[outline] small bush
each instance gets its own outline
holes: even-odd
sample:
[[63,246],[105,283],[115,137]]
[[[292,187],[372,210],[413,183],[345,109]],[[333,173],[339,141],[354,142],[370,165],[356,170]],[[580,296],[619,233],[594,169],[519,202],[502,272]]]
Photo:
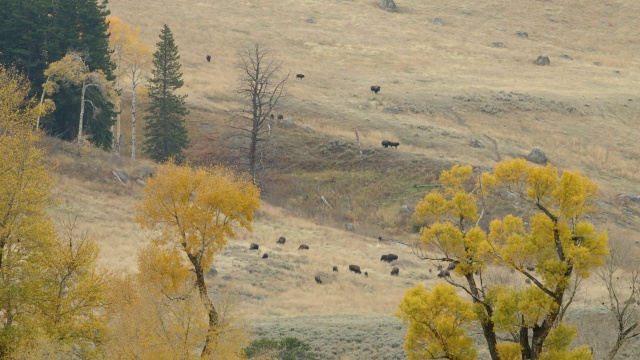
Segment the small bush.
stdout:
[[315,360],[316,356],[311,350],[309,345],[294,337],[288,337],[281,340],[266,338],[262,338],[252,341],[244,350],[244,355],[249,359],[261,359],[284,360]]

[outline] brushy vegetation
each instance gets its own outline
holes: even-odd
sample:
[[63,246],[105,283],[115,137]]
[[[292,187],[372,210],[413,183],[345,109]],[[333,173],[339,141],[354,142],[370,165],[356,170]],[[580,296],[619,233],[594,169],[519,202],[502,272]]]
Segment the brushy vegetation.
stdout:
[[266,359],[289,360],[296,360],[300,359],[311,360],[316,360],[316,355],[311,349],[310,345],[294,337],[287,337],[280,340],[268,338],[262,338],[252,341],[248,346],[244,348],[244,355],[249,359]]

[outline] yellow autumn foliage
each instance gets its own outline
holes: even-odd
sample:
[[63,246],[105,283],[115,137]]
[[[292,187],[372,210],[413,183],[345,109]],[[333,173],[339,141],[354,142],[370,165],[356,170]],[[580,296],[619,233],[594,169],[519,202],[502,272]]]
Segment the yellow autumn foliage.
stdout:
[[471,303],[460,299],[456,294],[453,286],[442,283],[435,285],[431,292],[427,291],[422,284],[407,290],[395,314],[409,327],[405,339],[405,350],[409,360],[435,359],[447,359],[464,360],[477,358],[477,353],[473,346],[473,339],[466,334],[470,329],[475,316]]
[[[513,334],[529,334],[528,355],[535,359],[585,359],[591,356],[582,348],[569,350],[568,345],[575,336],[561,324],[562,316],[560,310],[572,279],[576,277],[588,277],[592,270],[604,264],[608,251],[608,237],[605,231],[598,231],[590,220],[598,194],[597,185],[580,173],[573,171],[560,171],[551,164],[544,166],[531,165],[523,158],[498,163],[493,172],[474,175],[472,168],[456,165],[440,176],[442,189],[427,194],[417,206],[413,220],[420,225],[421,258],[456,265],[452,273],[444,271],[439,276],[461,288],[474,299],[474,310],[485,335],[493,359],[521,359],[524,351],[519,341],[500,343],[497,331]],[[447,309],[447,305],[434,298],[425,290],[410,289],[406,294],[401,306],[402,311],[416,319],[425,319],[422,324],[432,323],[431,316]],[[529,214],[525,219],[509,214],[501,219],[493,219],[487,229],[481,228],[479,220],[494,199],[487,198],[493,193],[503,197],[505,192],[515,196]],[[488,266],[506,266],[528,281],[524,287],[507,286],[503,279],[493,283],[483,276]],[[407,344],[431,344],[433,336],[426,329],[416,330],[410,327],[406,339]],[[415,352],[424,355],[429,351],[448,359],[436,349],[426,348]]]

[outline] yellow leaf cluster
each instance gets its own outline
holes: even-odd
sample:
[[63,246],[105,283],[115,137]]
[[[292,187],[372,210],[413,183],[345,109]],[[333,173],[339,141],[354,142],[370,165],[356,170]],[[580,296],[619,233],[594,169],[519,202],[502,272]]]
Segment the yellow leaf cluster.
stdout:
[[520,344],[516,343],[497,343],[497,349],[498,355],[500,360],[522,360],[521,351],[522,348]]
[[442,283],[437,283],[430,293],[421,285],[409,289],[405,294],[396,314],[409,328],[405,337],[405,350],[408,358],[412,360],[431,359],[456,359],[461,360],[477,358],[477,353],[473,346],[473,339],[465,334],[470,328],[475,316],[471,303],[462,300],[456,295],[454,286]]
[[190,272],[184,265],[184,260],[179,250],[174,248],[158,246],[154,241],[138,251],[137,255],[139,275],[146,283],[153,284],[161,291],[170,295],[176,294],[180,290],[191,276]]
[[586,345],[573,349],[569,349],[569,346],[577,334],[576,327],[574,326],[568,326],[562,322],[550,332],[545,343],[545,352],[538,358],[541,360],[592,360],[592,354],[588,346]]
[[220,166],[207,168],[192,168],[188,166],[181,166],[171,161],[159,167],[158,173],[149,180],[145,188],[145,198],[137,205],[136,220],[145,228],[158,230],[160,234],[155,238],[161,243],[185,251],[188,256],[196,257],[205,269],[212,264],[214,254],[226,244],[228,238],[235,238],[237,226],[250,230],[254,212],[260,205],[258,188],[247,178],[235,174],[230,170]]

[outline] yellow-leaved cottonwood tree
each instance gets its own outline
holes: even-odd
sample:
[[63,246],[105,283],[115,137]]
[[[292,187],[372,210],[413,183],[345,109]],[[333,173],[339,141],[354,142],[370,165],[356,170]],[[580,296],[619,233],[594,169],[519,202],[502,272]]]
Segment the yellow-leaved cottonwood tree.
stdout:
[[[416,208],[413,220],[422,225],[420,242],[414,250],[420,258],[445,265],[438,276],[468,295],[472,301],[477,321],[482,329],[492,360],[509,359],[591,359],[591,354],[587,346],[570,349],[569,344],[575,336],[575,329],[562,323],[566,310],[573,299],[571,285],[578,279],[588,277],[593,269],[603,265],[608,251],[608,237],[604,231],[597,231],[590,221],[597,195],[597,186],[579,172],[565,171],[561,174],[551,164],[544,167],[529,164],[523,159],[500,162],[492,173],[486,172],[475,178],[471,166],[455,166],[441,174],[442,189],[428,193]],[[434,333],[421,330],[414,323],[421,320],[414,311],[418,303],[412,299],[415,289],[409,291],[400,306],[399,316],[411,325],[404,344],[410,359],[473,359],[477,356],[469,352],[459,357],[442,355],[445,350],[451,352],[456,349],[441,349],[432,354],[428,348],[440,339]],[[486,229],[479,224],[487,209],[488,204],[496,199],[492,194],[499,194],[518,199],[520,204],[526,204],[527,219],[511,215],[493,220]],[[509,268],[525,280],[516,286],[495,276],[501,266]],[[448,304],[433,303],[423,306],[431,311],[444,311]]]
[[42,134],[35,126],[37,117],[47,112],[48,105],[40,106],[29,95],[30,86],[24,76],[0,66],[0,185],[0,275],[0,358],[94,358],[99,351],[104,324],[98,313],[102,303],[102,291],[107,277],[96,268],[97,246],[92,240],[85,238],[78,240],[71,233],[58,237],[52,221],[47,212],[52,203],[51,191],[54,181],[47,171],[46,150],[41,146]]
[[[208,294],[205,275],[213,263],[215,254],[226,244],[228,239],[236,236],[236,232],[240,227],[251,231],[254,211],[260,207],[259,190],[248,177],[236,174],[222,166],[192,168],[188,166],[180,166],[171,161],[159,167],[158,173],[149,180],[145,188],[145,198],[137,205],[136,220],[145,228],[156,231],[152,246],[157,248],[154,257],[161,257],[179,263],[173,268],[182,269],[181,274],[167,268],[159,273],[175,274],[165,281],[169,290],[184,283],[183,279],[188,269],[195,277],[192,282],[205,309],[207,319],[201,358],[211,359],[222,345],[220,340],[224,335],[224,323],[216,306]],[[185,255],[188,260],[178,260]]]

